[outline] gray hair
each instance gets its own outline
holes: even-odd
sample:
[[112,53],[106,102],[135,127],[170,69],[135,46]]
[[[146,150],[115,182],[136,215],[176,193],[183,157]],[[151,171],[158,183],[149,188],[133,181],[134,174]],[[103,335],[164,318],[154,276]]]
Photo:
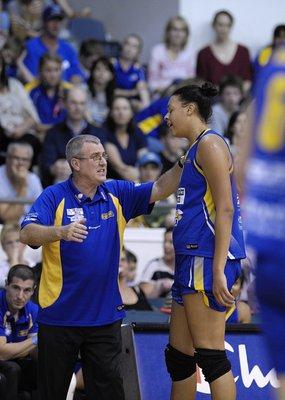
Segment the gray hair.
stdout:
[[90,143],[101,144],[101,142],[99,138],[95,136],[91,135],[79,135],[70,139],[66,146],[66,158],[69,164],[71,165],[71,159],[79,156],[81,151],[84,144],[85,143]]
[[32,147],[29,143],[23,142],[12,142],[14,143],[10,143],[7,148],[7,156],[15,152],[13,151],[20,147],[25,148],[28,150],[30,159],[32,159],[34,152]]

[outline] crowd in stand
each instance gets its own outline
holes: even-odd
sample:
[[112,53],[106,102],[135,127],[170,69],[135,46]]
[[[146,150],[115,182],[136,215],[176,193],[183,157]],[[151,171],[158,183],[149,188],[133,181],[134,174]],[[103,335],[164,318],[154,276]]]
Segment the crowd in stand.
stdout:
[[[1,244],[5,257],[0,263],[0,286],[4,289],[6,276],[14,264],[25,264],[34,267],[37,261],[25,257],[25,249],[19,243],[19,225],[30,204],[9,202],[14,199],[32,201],[39,195],[44,187],[68,179],[70,168],[65,158],[65,146],[72,137],[82,134],[96,135],[105,147],[108,157],[108,178],[123,179],[144,182],[152,181],[174,165],[187,148],[185,140],[173,137],[164,121],[170,96],[176,88],[190,82],[210,81],[219,87],[219,100],[214,104],[210,127],[226,137],[236,159],[242,146],[245,120],[245,108],[254,88],[255,82],[260,71],[267,63],[275,46],[285,41],[285,24],[277,26],[273,32],[272,42],[252,58],[246,46],[231,40],[231,31],[235,17],[224,9],[213,16],[212,25],[214,33],[213,40],[195,55],[191,51],[189,45],[191,38],[189,23],[182,17],[176,16],[167,21],[162,42],[154,45],[147,64],[139,62],[144,40],[135,33],[129,33],[112,54],[106,51],[106,45],[92,36],[74,46],[68,39],[66,20],[90,15],[90,10],[85,8],[79,13],[74,12],[66,0],[1,0],[0,23],[0,201]],[[164,212],[160,204],[154,210],[152,217],[138,217],[130,222],[128,226],[165,227],[164,254],[146,265],[139,278],[135,276],[136,256],[126,249],[122,253],[119,275],[119,285],[126,309],[153,310],[170,313],[171,296],[170,291],[174,276],[174,256],[172,237],[173,211]],[[256,311],[256,304],[252,295],[252,272],[248,259],[245,263],[243,277],[237,284],[236,295],[239,299],[238,314],[232,317],[232,322],[251,322],[251,312]],[[175,198],[171,197],[162,203],[172,209],[175,205]]]

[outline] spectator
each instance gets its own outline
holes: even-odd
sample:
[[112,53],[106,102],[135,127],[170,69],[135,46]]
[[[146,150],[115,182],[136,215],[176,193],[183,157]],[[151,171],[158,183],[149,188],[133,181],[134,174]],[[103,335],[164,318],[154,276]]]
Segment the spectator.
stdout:
[[[9,144],[7,151],[6,161],[5,165],[0,166],[0,198],[9,200],[10,199],[25,198],[33,201],[39,196],[42,191],[42,187],[38,176],[34,173],[29,171],[33,154],[33,149],[29,144],[22,142],[17,142]],[[18,222],[25,213],[29,211],[30,205],[18,204],[0,203],[0,221],[5,223],[10,222]]]
[[237,157],[243,145],[245,135],[246,123],[246,113],[240,110],[239,110],[235,112],[234,112],[231,117],[225,134],[225,138],[227,138],[230,144],[232,154],[236,157]]
[[104,49],[101,43],[99,42],[95,39],[89,39],[82,41],[79,51],[79,59],[81,72],[84,77],[85,82],[89,79],[90,75],[91,68],[96,60],[104,55]]
[[137,257],[134,253],[129,250],[125,249],[126,255],[128,262],[127,279],[129,285],[132,286],[136,278],[137,266]]
[[123,249],[121,253],[119,267],[119,288],[125,310],[133,310],[148,311],[152,311],[152,309],[146,298],[144,291],[138,286],[134,286],[130,287],[128,283],[129,265],[126,253],[127,252]]
[[64,18],[64,14],[58,5],[50,5],[45,8],[42,15],[43,21],[43,33],[38,37],[28,40],[26,44],[27,52],[24,62],[26,66],[30,71],[32,75],[37,76],[39,71],[39,62],[41,57],[48,52],[59,55],[62,60],[62,79],[76,83],[81,82],[84,78],[80,70],[77,55],[71,45],[64,40],[59,38],[59,34],[62,26],[62,22]]
[[88,102],[88,114],[94,123],[102,124],[105,120],[109,111],[109,109],[113,99],[115,88],[115,74],[113,65],[107,58],[103,56],[98,58],[94,63],[90,71],[90,76],[88,80],[88,86],[90,95]]
[[42,163],[42,171],[44,186],[48,185],[54,182],[62,181],[68,177],[70,173],[70,169],[65,158],[65,147],[67,143],[72,137],[83,134],[89,134],[99,137],[103,144],[106,141],[103,129],[96,127],[88,122],[85,117],[87,102],[87,94],[85,90],[79,87],[73,87],[66,94],[65,103],[66,113],[66,117],[63,122],[57,124],[48,131],[43,144]]
[[139,58],[143,45],[142,40],[137,34],[130,34],[124,39],[120,56],[114,63],[116,82],[117,87],[116,92],[117,95],[126,97],[131,100],[133,108],[137,111],[149,106],[150,99],[144,71],[142,67],[139,63]]
[[216,36],[214,42],[199,51],[197,61],[197,76],[218,86],[226,75],[237,75],[244,81],[244,91],[247,92],[250,87],[252,79],[252,74],[249,50],[244,46],[235,42],[230,39],[230,32],[234,22],[234,18],[231,13],[225,10],[221,10],[215,14],[212,24]]
[[269,45],[260,50],[254,62],[254,77],[255,81],[260,71],[269,61],[271,57],[273,51],[276,47],[280,45],[285,44],[285,24],[281,25],[277,25],[274,30],[273,34],[272,43]]
[[21,81],[26,82],[33,79],[33,76],[24,64],[23,60],[25,56],[25,47],[22,41],[12,36],[9,36],[3,47],[1,52],[5,62],[6,66],[6,72],[8,77],[16,78]]
[[0,3],[0,49],[2,48],[6,41],[8,37],[10,25],[10,21],[9,14],[4,10],[3,9],[3,1],[1,0]]
[[174,249],[172,239],[172,228],[167,228],[164,235],[164,240],[163,247],[164,253],[162,257],[156,258],[150,261],[146,266],[141,275],[140,280],[140,287],[144,292],[148,298],[153,298],[164,297],[168,294],[171,289],[174,280],[174,276],[175,258]]
[[44,5],[44,0],[13,0],[8,3],[7,9],[9,12],[11,20],[11,29],[13,36],[23,41],[27,39],[39,36],[42,28],[42,19],[41,17]]
[[214,130],[222,135],[224,135],[227,129],[230,117],[236,111],[237,111],[241,103],[243,96],[243,88],[242,81],[238,77],[234,76],[228,76],[223,79],[220,85],[219,90],[220,97],[219,102],[215,103],[212,108],[212,115],[210,123],[210,127]]
[[148,182],[153,181],[158,179],[158,178],[161,174],[162,166],[161,161],[158,155],[154,153],[148,152],[142,155],[139,159],[137,163],[137,164],[139,168],[139,181],[142,182]]
[[19,238],[20,234],[20,229],[19,225],[15,224],[5,224],[1,230],[0,239],[1,245],[5,254],[7,258],[0,261],[0,288],[4,288],[6,281],[7,276],[9,271],[11,267],[17,264],[24,264],[29,265],[25,262],[23,252],[25,248],[20,242]]
[[185,19],[180,16],[175,16],[169,20],[165,28],[164,43],[158,44],[152,49],[149,65],[149,77],[148,81],[151,92],[160,94],[171,84],[176,80],[181,79],[186,79],[194,77],[194,58],[192,52],[188,47],[189,33],[189,27]]
[[30,143],[34,150],[34,157],[36,159],[40,151],[41,146],[39,140],[34,134],[33,130],[39,121],[39,118],[36,110],[31,100],[25,91],[23,85],[16,79],[8,77],[6,73],[6,65],[3,57],[0,53],[0,147],[2,151],[6,150],[9,143],[20,140]]
[[[38,306],[29,301],[34,291],[35,284],[32,270],[27,265],[19,264],[12,267],[9,271],[5,288],[0,294],[0,373],[4,375],[7,381],[6,394],[7,399],[15,400],[20,398],[21,392],[30,393],[36,390],[37,384],[37,379],[35,353],[37,345],[37,336],[38,328],[37,321]],[[32,397],[23,397],[29,399]]]
[[48,129],[52,127],[52,125],[62,122],[66,116],[66,112],[63,101],[65,91],[69,90],[72,86],[71,84],[65,81],[61,80],[61,64],[62,62],[59,56],[47,53],[41,57],[39,65],[39,79],[35,79],[29,83],[25,87],[31,98],[37,110],[41,123],[38,127],[38,129],[41,133],[45,134]]
[[187,141],[180,138],[175,137],[167,125],[163,123],[159,130],[159,137],[161,142],[163,146],[160,155],[162,166],[162,174],[171,168],[172,168],[179,158],[185,153],[187,146]]
[[133,119],[133,113],[130,102],[127,98],[121,97],[114,97],[111,107],[110,112],[107,118],[105,125],[108,131],[107,134],[107,138],[106,149],[110,159],[110,166],[108,174],[110,178],[115,178],[131,180],[137,180],[139,176],[139,171],[136,165],[137,160],[141,155],[147,151],[147,142],[145,137],[142,133],[136,126]]

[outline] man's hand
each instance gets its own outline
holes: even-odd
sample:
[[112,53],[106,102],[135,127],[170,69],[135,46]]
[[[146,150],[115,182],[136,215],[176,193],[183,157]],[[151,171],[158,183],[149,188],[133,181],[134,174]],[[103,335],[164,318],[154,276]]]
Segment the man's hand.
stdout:
[[71,224],[59,227],[57,227],[58,231],[58,234],[61,240],[69,241],[73,241],[77,242],[82,243],[85,238],[87,237],[88,233],[88,232],[87,228],[85,224],[86,220],[87,219],[83,218],[79,220],[71,223]]

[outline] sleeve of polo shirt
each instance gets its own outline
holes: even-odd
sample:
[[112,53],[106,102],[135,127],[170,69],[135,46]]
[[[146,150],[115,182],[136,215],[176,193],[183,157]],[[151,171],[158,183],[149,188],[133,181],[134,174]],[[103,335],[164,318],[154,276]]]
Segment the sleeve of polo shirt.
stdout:
[[37,199],[32,206],[30,210],[26,215],[21,225],[21,228],[29,224],[34,223],[46,226],[50,226],[54,224],[56,207],[56,198],[51,186],[50,188],[45,189],[42,193]]
[[38,307],[36,304],[32,304],[32,309],[30,311],[31,316],[32,320],[32,326],[29,330],[28,335],[33,334],[38,332],[38,325],[37,321]]
[[146,214],[150,214],[154,205],[155,204],[150,204],[150,200],[153,182],[144,183],[140,184],[126,181],[117,181],[119,185],[119,192],[120,190],[119,198],[122,208],[124,216],[127,221],[140,215]]

